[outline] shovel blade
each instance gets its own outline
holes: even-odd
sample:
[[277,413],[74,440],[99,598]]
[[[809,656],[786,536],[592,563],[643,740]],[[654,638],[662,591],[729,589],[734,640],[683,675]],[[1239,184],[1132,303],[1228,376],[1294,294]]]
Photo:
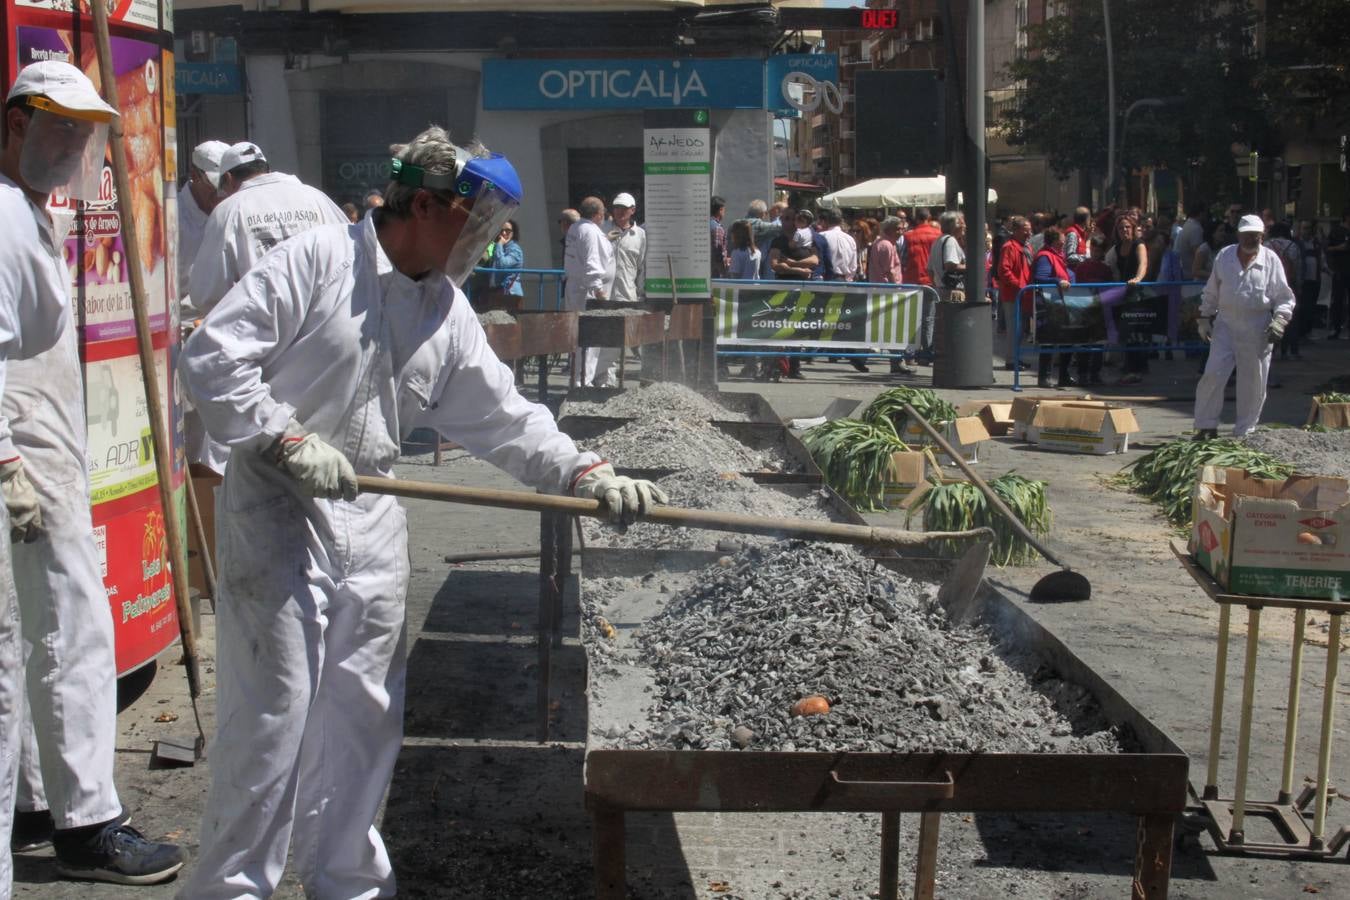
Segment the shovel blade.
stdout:
[[1048,603],[1083,601],[1091,599],[1091,585],[1087,578],[1079,573],[1066,569],[1046,575],[1034,585],[1029,595],[1031,602]]
[[955,625],[965,624],[973,617],[978,605],[977,601],[990,555],[991,545],[986,541],[977,541],[970,546],[956,561],[939,590],[938,601],[945,611],[949,621]]

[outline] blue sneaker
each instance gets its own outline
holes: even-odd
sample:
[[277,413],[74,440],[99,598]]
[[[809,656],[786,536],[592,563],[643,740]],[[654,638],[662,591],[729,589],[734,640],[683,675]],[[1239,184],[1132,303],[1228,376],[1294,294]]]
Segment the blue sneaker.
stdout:
[[67,878],[133,885],[157,884],[173,877],[183,867],[185,860],[183,852],[178,845],[150,841],[131,826],[114,822],[107,825],[84,841],[72,843],[61,840],[61,834],[56,837],[56,870]]

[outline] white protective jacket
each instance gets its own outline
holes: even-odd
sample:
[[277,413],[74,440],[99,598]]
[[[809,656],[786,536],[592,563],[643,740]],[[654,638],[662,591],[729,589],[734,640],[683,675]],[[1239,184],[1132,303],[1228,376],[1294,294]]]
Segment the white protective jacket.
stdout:
[[588,299],[594,298],[599,290],[608,299],[611,293],[616,273],[614,247],[606,233],[592,221],[582,219],[567,231],[564,258],[564,269],[566,278],[564,307],[569,310],[584,310]]
[[1287,324],[1293,315],[1295,296],[1287,281],[1283,264],[1277,254],[1268,247],[1262,246],[1251,263],[1244,269],[1238,255],[1238,245],[1229,245],[1218,252],[1209,278],[1203,290],[1200,311],[1201,317],[1215,317],[1242,331],[1263,331],[1272,319],[1276,318]]
[[178,298],[182,299],[188,296],[190,284],[190,275],[196,255],[201,245],[209,217],[198,205],[189,185],[185,184],[179,191],[177,199],[177,210],[179,230],[178,243]]
[[626,230],[620,230],[615,227],[607,231],[611,235],[615,262],[615,272],[611,300],[639,303],[645,297],[646,263],[646,251],[647,241],[645,231],[641,226],[632,225]]
[[346,224],[348,219],[338,206],[320,191],[302,183],[293,176],[272,171],[250,178],[213,210],[203,233],[200,246],[192,263],[189,288],[193,316],[200,317],[210,311],[233,285],[269,251],[287,239],[321,224]]
[[358,474],[391,476],[401,440],[415,426],[429,426],[530,485],[561,492],[598,457],[578,451],[544,407],[526,401],[514,388],[512,371],[496,359],[464,294],[439,273],[415,282],[394,269],[379,246],[372,219],[352,225],[319,227],[288,241],[248,272],[189,338],[182,356],[187,385],[206,426],[232,449],[217,507],[220,572],[217,636],[218,722],[210,787],[196,868],[179,896],[193,900],[273,895],[286,864],[289,844],[308,897],[394,896],[393,870],[374,822],[400,750],[406,658],[403,605],[409,576],[406,520],[394,497],[364,493],[351,502],[310,498],[268,452],[292,418],[347,456]]
[[[5,364],[7,360],[31,358],[54,347],[66,329],[69,316],[69,273],[64,261],[64,229],[55,226],[49,213],[32,202],[14,182],[0,174],[0,310],[0,393],[3,389]],[[11,832],[23,705],[23,652],[14,605],[15,598],[8,533],[8,516],[0,504],[0,835]],[[18,457],[8,419],[0,413],[0,461]],[[12,882],[12,855],[0,853],[0,896],[9,896]]]

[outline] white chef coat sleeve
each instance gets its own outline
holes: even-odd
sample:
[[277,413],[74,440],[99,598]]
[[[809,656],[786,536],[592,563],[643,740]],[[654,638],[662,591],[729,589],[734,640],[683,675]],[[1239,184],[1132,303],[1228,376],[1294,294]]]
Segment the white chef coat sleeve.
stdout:
[[1221,285],[1219,273],[1220,269],[1217,258],[1211,268],[1210,274],[1201,294],[1201,301],[1199,313],[1201,317],[1214,317],[1217,313],[1219,306]]
[[645,301],[646,266],[647,238],[644,230],[641,238],[635,285],[635,293],[637,301]]
[[[11,347],[16,343],[18,333],[17,306],[9,292],[12,273],[0,272],[0,396],[3,396],[6,371],[6,362],[10,356]],[[0,412],[0,462],[11,460],[19,455],[12,438],[12,433],[8,418]]]
[[1266,287],[1266,293],[1271,305],[1272,317],[1287,325],[1292,318],[1295,305],[1295,295],[1288,282],[1284,266],[1278,256],[1272,250],[1272,255],[1276,256],[1275,264],[1269,267],[1271,274]]
[[279,246],[255,265],[221,300],[185,344],[181,366],[189,393],[211,437],[232,448],[261,449],[281,435],[294,415],[294,407],[273,398],[263,376],[264,369],[293,344],[314,297],[347,271],[318,241],[302,237]]
[[450,312],[451,343],[449,363],[439,380],[429,411],[419,421],[530,486],[557,493],[568,492],[575,477],[601,460],[593,453],[579,451],[570,437],[560,431],[546,407],[525,400],[515,388],[512,371],[500,362],[490,348],[482,328],[462,293],[457,290]]
[[198,315],[205,316],[225,295],[240,278],[241,241],[247,241],[247,237],[238,226],[238,219],[232,209],[214,211],[206,223],[200,247],[193,262],[189,279],[189,294],[192,304]]
[[597,291],[604,291],[606,279],[612,277],[612,269],[607,266],[603,248],[599,241],[608,240],[597,228],[588,228],[583,231],[585,267],[584,277],[587,297],[593,296]]

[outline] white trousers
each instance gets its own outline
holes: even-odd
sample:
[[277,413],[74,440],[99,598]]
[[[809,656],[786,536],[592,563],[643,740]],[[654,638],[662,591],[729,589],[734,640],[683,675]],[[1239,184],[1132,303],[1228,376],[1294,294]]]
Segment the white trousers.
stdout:
[[50,809],[59,830],[107,822],[117,817],[122,809],[114,783],[117,687],[113,620],[94,541],[84,472],[59,466],[38,449],[25,451],[47,534],[34,543],[13,545],[12,560],[26,664],[27,717],[23,729],[24,743],[18,789],[18,806],[22,810]]
[[406,667],[404,608],[409,573],[406,516],[392,496],[363,495],[353,502],[313,500],[286,493],[259,501],[232,460],[222,491],[218,514],[219,598],[217,609],[217,733],[210,757],[211,779],[196,868],[178,896],[184,900],[271,896],[280,881],[292,841],[298,874],[308,897],[344,899],[394,896],[393,867],[374,823],[401,747]]
[[602,347],[588,349],[588,355],[593,352],[595,356],[594,363],[588,358],[587,368],[591,378],[591,383],[596,387],[617,387],[620,364],[625,349],[621,348]]
[[1215,319],[1208,360],[1204,372],[1197,386],[1194,416],[1194,429],[1218,429],[1224,398],[1224,390],[1229,377],[1236,370],[1236,418],[1232,434],[1238,438],[1252,431],[1258,424],[1266,397],[1266,385],[1272,357],[1272,346],[1264,335],[1269,313],[1261,312],[1236,326],[1222,315]]
[[8,849],[12,832],[20,738],[20,725],[23,703],[22,648],[10,560],[9,521],[7,514],[0,510],[0,562],[0,841],[4,842],[0,854],[0,900],[9,900],[12,894],[12,857]]

